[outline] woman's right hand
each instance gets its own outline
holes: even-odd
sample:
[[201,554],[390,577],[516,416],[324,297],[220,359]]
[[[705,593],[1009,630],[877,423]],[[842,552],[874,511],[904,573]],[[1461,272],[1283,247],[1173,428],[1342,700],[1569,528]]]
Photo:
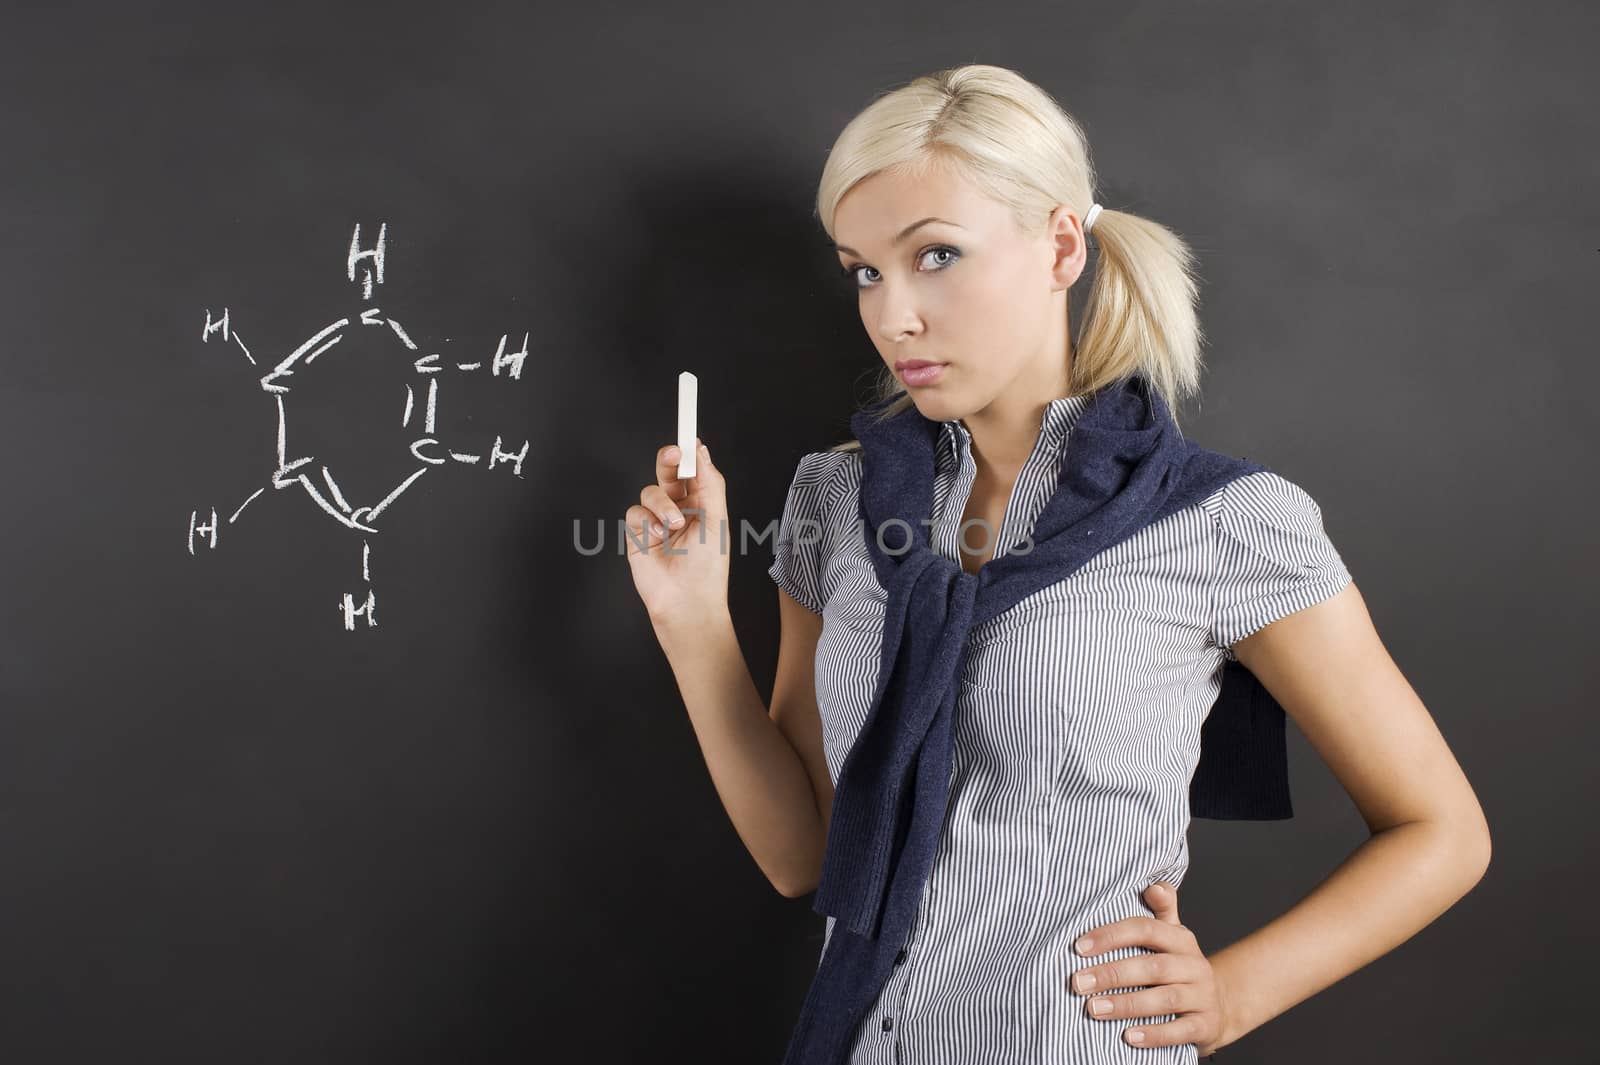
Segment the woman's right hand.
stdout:
[[677,445],[665,445],[655,453],[655,482],[643,487],[639,503],[630,507],[625,514],[627,555],[636,588],[656,629],[694,623],[726,611],[729,576],[728,546],[733,536],[728,529],[725,482],[697,436],[696,476],[678,479],[679,451]]

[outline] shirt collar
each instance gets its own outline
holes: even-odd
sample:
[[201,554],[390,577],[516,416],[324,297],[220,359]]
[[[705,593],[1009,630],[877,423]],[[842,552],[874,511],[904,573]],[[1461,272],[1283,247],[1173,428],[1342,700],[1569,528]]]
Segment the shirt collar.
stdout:
[[[1087,407],[1091,396],[1086,393],[1074,396],[1055,399],[1048,402],[1041,417],[1040,432],[1045,438],[1046,451],[1053,453],[1060,451],[1071,428]],[[944,450],[960,464],[961,456],[970,449],[970,432],[959,418],[941,421],[941,439]]]

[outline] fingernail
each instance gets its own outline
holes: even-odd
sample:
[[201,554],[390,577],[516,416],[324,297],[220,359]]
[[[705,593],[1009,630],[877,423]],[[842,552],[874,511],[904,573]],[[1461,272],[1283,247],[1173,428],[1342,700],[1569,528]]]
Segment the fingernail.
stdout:
[[666,452],[666,457],[670,459],[679,457],[680,452],[678,446],[674,445],[668,448]]
[[1097,980],[1093,973],[1085,971],[1079,973],[1077,977],[1077,984],[1079,992],[1086,992],[1091,990],[1096,986]]
[[1145,1036],[1143,1030],[1137,1029],[1130,1029],[1127,1034],[1128,1041],[1135,1044],[1139,1044],[1143,1043]]
[[1081,954],[1089,952],[1092,948],[1092,940],[1088,937],[1080,937],[1074,944],[1076,950]]

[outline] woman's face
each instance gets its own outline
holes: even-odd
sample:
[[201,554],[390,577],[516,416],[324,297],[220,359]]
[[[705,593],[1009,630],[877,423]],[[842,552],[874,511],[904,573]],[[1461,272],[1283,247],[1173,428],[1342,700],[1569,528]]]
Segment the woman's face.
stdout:
[[[970,183],[956,165],[936,165],[920,176],[885,170],[856,184],[840,201],[833,216],[837,251],[849,283],[856,287],[862,322],[882,358],[926,417],[945,421],[981,411],[1002,395],[1050,398],[1064,394],[1069,353],[1065,295],[1084,267],[1081,230],[1061,206],[1037,237],[1022,235],[1009,209]],[[920,374],[903,363],[921,361],[940,365],[936,371]]]

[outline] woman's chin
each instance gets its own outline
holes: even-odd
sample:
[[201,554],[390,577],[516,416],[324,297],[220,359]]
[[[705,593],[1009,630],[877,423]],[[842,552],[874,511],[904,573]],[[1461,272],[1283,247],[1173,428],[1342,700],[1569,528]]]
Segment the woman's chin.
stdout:
[[912,392],[913,403],[924,418],[934,421],[949,421],[963,416],[966,412],[963,406],[949,397],[936,396]]

